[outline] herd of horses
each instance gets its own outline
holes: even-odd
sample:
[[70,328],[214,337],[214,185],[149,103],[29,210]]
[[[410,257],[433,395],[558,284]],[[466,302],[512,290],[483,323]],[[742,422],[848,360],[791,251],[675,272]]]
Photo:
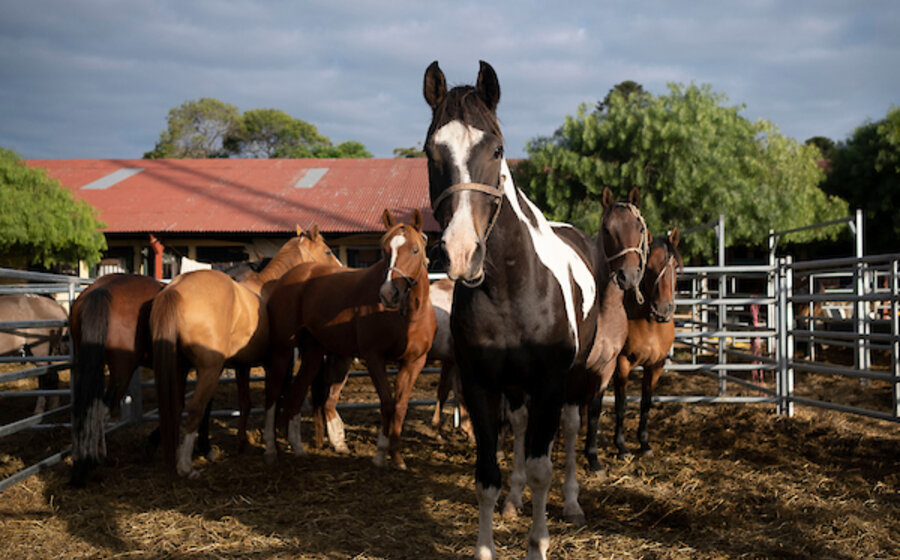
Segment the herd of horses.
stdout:
[[[523,486],[530,485],[533,517],[526,558],[546,558],[549,542],[545,507],[552,477],[551,448],[558,431],[565,442],[564,517],[574,524],[586,522],[578,500],[575,441],[585,410],[587,427],[584,451],[590,470],[599,471],[597,432],[603,394],[612,380],[616,399],[615,443],[621,456],[628,453],[623,432],[626,381],[633,367],[644,366],[638,437],[641,455],[651,453],[647,429],[650,399],[674,339],[674,286],[681,263],[678,229],[653,238],[641,216],[638,188],[620,202],[609,189],[604,190],[601,231],[591,236],[570,225],[550,222],[515,184],[503,154],[503,140],[496,114],[501,88],[492,66],[481,61],[476,84],[449,88],[436,61],[426,69],[423,91],[433,115],[425,140],[431,208],[441,228],[440,246],[448,259],[448,279],[430,284],[421,214],[416,210],[410,223],[400,223],[385,209],[381,260],[366,269],[344,269],[314,226],[288,241],[265,267],[236,279],[218,270],[186,272],[167,285],[142,275],[114,274],[98,278],[72,305],[69,321],[73,346],[73,485],[83,486],[105,455],[104,424],[139,365],[153,367],[159,406],[158,436],[166,468],[188,478],[200,476],[192,462],[195,443],[208,452],[208,407],[224,368],[235,368],[239,398],[239,446],[245,446],[250,403],[249,374],[252,367],[265,367],[265,460],[277,459],[276,431],[281,428],[295,456],[305,453],[300,427],[300,408],[311,386],[317,444],[327,435],[337,450],[347,451],[336,405],[353,358],[362,359],[380,399],[381,420],[375,464],[406,468],[401,451],[401,432],[412,388],[427,360],[441,360],[442,372],[433,424],[440,435],[443,404],[453,388],[464,411],[463,427],[476,447],[475,486],[480,516],[475,558],[494,558],[493,517],[502,484],[497,454],[502,424],[508,423],[514,438],[510,490],[501,511],[510,516],[521,511]],[[400,366],[392,392],[385,369],[391,361]],[[186,400],[187,374],[196,370],[196,388]],[[295,348],[301,357],[298,374],[292,377]]]

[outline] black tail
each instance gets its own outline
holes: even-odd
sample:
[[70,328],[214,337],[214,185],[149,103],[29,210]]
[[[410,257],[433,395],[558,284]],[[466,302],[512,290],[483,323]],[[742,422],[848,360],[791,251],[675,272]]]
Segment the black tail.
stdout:
[[104,370],[106,359],[106,344],[111,296],[107,289],[99,288],[85,294],[79,308],[79,340],[73,339],[74,364],[72,369],[73,401],[72,422],[73,468],[70,483],[75,486],[83,487],[89,473],[105,454],[105,424],[108,410],[103,401],[104,385]]
[[157,391],[160,422],[160,438],[165,466],[172,472],[176,470],[176,449],[179,431],[183,394],[179,394],[180,380],[177,351],[177,332],[176,313],[181,297],[176,291],[163,290],[153,301],[150,317],[150,326],[153,344],[153,366]]

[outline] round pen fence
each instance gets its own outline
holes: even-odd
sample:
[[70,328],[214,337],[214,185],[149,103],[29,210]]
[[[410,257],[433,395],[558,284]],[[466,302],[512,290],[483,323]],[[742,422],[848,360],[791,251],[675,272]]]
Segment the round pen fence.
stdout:
[[[773,258],[768,265],[724,265],[724,252],[720,252],[719,266],[683,268],[677,284],[676,341],[665,370],[683,375],[693,375],[713,379],[715,390],[702,394],[654,395],[653,402],[718,403],[770,403],[778,414],[792,415],[795,405],[813,406],[895,422],[900,421],[900,326],[898,318],[898,271],[900,254],[795,262],[789,257]],[[0,426],[0,438],[24,430],[69,427],[70,394],[68,388],[49,391],[7,388],[11,383],[55,371],[66,371],[71,365],[71,355],[3,357],[4,373],[0,373],[0,398],[9,399],[59,395],[63,406]],[[0,285],[0,294],[15,293],[54,294],[66,307],[91,280],[0,269],[0,280],[13,283]],[[153,382],[142,382],[139,375],[134,376],[118,422],[109,422],[107,432],[134,422],[156,421],[157,410],[144,410],[143,390],[152,390]],[[815,379],[852,383],[855,391],[879,393],[882,409],[860,406],[841,400],[846,388],[830,394],[806,390]],[[70,450],[66,447],[0,481],[0,490],[65,459]],[[4,321],[0,316],[0,330],[17,329],[36,324]],[[338,408],[378,407],[377,402],[341,404]],[[214,417],[235,417],[237,410],[215,410]],[[409,402],[413,406],[434,405],[434,398]],[[9,371],[8,363],[23,363],[23,369]],[[226,374],[222,382],[233,382],[233,376]],[[440,369],[431,367],[422,373],[436,373]]]

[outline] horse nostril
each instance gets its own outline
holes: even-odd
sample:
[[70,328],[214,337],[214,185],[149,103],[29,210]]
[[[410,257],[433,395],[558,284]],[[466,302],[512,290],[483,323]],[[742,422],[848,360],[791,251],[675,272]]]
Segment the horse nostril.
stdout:
[[625,288],[627,284],[627,280],[626,275],[624,270],[621,269],[616,272],[616,281],[620,288]]

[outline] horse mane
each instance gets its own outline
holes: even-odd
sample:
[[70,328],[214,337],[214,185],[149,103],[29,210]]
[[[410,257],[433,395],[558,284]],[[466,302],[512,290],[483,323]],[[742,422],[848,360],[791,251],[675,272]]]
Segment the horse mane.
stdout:
[[446,95],[442,103],[434,110],[432,123],[427,136],[431,136],[438,126],[459,119],[463,124],[475,126],[487,123],[488,129],[505,143],[496,114],[488,108],[478,93],[475,87],[466,85],[453,87]]

